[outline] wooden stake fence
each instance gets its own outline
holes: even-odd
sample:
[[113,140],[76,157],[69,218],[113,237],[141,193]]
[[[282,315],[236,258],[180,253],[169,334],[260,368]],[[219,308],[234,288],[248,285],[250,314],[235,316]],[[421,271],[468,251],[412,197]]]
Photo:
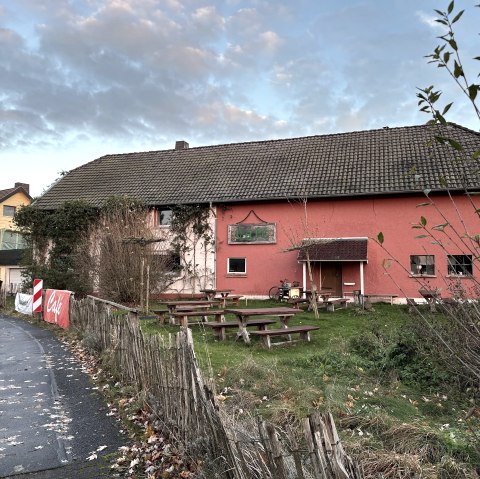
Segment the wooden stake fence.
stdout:
[[362,479],[361,470],[346,454],[342,447],[331,415],[314,414],[305,420],[303,450],[298,446],[295,438],[282,436],[274,426],[263,421],[248,425],[232,422],[220,405],[215,402],[214,393],[205,384],[194,352],[192,336],[189,329],[182,330],[174,335],[145,337],[140,328],[136,312],[132,310],[121,316],[112,313],[113,304],[91,297],[71,302],[71,327],[77,328],[85,335],[94,335],[102,350],[108,353],[109,361],[120,375],[123,383],[131,385],[144,394],[157,415],[188,454],[204,459],[206,477],[232,479],[309,479],[313,478],[338,479]]

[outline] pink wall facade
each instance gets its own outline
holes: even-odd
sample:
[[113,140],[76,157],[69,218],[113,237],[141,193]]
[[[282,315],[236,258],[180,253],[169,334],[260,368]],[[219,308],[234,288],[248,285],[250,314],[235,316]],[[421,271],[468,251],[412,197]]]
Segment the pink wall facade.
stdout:
[[[266,295],[271,286],[278,285],[280,279],[303,282],[303,265],[297,261],[297,251],[286,251],[306,238],[341,238],[368,237],[368,262],[363,266],[364,294],[396,294],[400,297],[419,297],[420,282],[442,289],[442,296],[448,296],[449,284],[459,280],[465,288],[473,287],[473,280],[466,276],[448,276],[447,255],[472,254],[461,245],[450,226],[445,227],[445,232],[433,231],[437,238],[415,238],[426,233],[420,229],[413,229],[412,225],[421,223],[421,215],[426,219],[428,228],[449,222],[462,234],[464,229],[456,211],[460,211],[462,220],[470,234],[478,234],[479,219],[474,207],[465,195],[455,196],[455,205],[447,196],[431,196],[436,205],[418,206],[428,201],[424,195],[415,196],[319,200],[310,200],[305,204],[301,202],[284,202],[229,205],[225,208],[217,208],[216,229],[217,242],[216,257],[216,287],[232,289],[238,294],[257,296]],[[253,223],[260,222],[258,218],[268,223],[276,223],[276,244],[228,244],[228,226],[243,222]],[[341,265],[343,293],[347,294],[360,287],[360,262],[346,262]],[[434,255],[435,274],[419,278],[410,272],[410,255]],[[227,273],[228,258],[246,258],[246,273]],[[379,232],[383,233],[384,238],[383,249],[375,241]],[[317,263],[314,282],[320,277]],[[434,244],[435,240],[440,240],[446,247]],[[479,274],[473,266],[474,277]]]

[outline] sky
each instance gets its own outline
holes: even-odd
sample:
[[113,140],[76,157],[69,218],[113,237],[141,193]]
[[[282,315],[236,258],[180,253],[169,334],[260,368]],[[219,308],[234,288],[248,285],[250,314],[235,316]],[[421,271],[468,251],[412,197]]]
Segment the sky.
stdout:
[[[416,90],[433,84],[442,91],[446,102],[455,101],[447,119],[479,131],[478,121],[445,71],[427,63],[425,56],[432,52],[444,31],[433,9],[447,10],[447,0],[125,0],[0,0],[0,189],[12,188],[15,182],[29,183],[31,195],[38,196],[65,172],[107,154],[172,149],[178,139],[188,141],[190,147],[423,124],[430,118],[418,111]],[[466,9],[456,31],[465,66],[473,81],[480,70],[472,58],[479,55],[480,8],[473,7],[478,1],[456,1],[456,9]]]

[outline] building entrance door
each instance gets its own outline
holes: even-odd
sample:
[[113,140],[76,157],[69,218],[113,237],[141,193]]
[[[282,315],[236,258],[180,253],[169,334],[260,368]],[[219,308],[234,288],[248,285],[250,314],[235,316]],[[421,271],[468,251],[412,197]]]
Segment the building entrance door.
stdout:
[[332,289],[332,296],[343,296],[342,287],[342,267],[341,263],[329,262],[321,262],[321,272],[320,289]]

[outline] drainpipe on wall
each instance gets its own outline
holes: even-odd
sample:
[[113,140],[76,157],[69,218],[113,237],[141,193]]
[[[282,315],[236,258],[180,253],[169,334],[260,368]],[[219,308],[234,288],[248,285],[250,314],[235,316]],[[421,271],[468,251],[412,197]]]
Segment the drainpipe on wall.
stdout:
[[217,272],[216,263],[217,240],[216,230],[217,228],[217,219],[216,208],[214,212],[212,202],[210,202],[209,205],[210,210],[212,211],[214,216],[213,225],[214,248],[213,251],[213,289],[216,289],[217,285],[217,279],[216,272]]

